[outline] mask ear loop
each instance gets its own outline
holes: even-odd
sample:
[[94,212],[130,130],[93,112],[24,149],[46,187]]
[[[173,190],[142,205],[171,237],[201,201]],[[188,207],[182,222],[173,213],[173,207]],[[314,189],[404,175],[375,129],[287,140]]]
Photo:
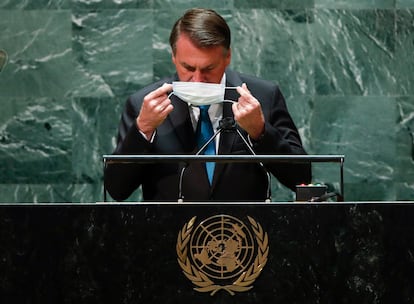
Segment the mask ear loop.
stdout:
[[[237,103],[237,101],[225,99],[226,100],[221,101],[224,103],[224,102],[233,103]],[[237,87],[225,87],[225,90],[237,90]]]

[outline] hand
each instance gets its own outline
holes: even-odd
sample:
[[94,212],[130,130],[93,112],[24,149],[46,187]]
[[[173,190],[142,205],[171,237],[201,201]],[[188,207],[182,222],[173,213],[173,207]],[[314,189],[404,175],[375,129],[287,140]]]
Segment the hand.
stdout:
[[263,113],[259,101],[252,95],[248,89],[246,84],[244,82],[241,87],[237,87],[237,91],[240,95],[237,103],[233,103],[232,108],[234,115],[234,117],[239,126],[245,130],[253,140],[257,140],[264,132],[264,126],[265,122]]
[[164,83],[162,86],[145,96],[138,117],[136,118],[136,122],[138,129],[146,135],[147,139],[151,138],[152,135],[158,126],[162,124],[162,123],[168,115],[173,110],[173,106],[170,99],[168,97],[168,93],[172,91],[172,85]]

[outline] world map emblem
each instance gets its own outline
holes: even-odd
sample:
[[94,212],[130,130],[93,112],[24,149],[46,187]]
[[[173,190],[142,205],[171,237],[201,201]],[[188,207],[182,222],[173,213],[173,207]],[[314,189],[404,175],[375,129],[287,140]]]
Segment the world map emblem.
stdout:
[[253,288],[253,284],[265,266],[269,252],[268,235],[263,230],[260,224],[251,217],[247,216],[248,224],[235,217],[227,215],[215,215],[204,220],[196,226],[196,217],[191,218],[183,227],[178,235],[176,249],[179,264],[185,276],[195,285],[194,289],[199,292],[208,292],[213,296],[216,292],[223,290],[233,295],[237,292],[244,292]]

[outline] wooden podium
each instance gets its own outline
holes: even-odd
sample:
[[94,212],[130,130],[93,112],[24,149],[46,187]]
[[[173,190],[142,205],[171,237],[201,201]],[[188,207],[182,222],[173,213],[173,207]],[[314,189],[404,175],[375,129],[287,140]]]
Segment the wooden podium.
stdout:
[[248,204],[154,203],[37,204],[0,205],[0,303],[251,303],[412,303],[414,299],[414,202],[343,202],[339,203],[255,203]]

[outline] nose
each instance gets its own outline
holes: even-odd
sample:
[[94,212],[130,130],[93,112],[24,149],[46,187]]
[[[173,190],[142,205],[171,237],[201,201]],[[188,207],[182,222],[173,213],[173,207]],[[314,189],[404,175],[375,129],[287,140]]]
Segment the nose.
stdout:
[[193,73],[192,77],[192,81],[195,82],[205,82],[205,78],[203,74],[200,70],[195,70]]

